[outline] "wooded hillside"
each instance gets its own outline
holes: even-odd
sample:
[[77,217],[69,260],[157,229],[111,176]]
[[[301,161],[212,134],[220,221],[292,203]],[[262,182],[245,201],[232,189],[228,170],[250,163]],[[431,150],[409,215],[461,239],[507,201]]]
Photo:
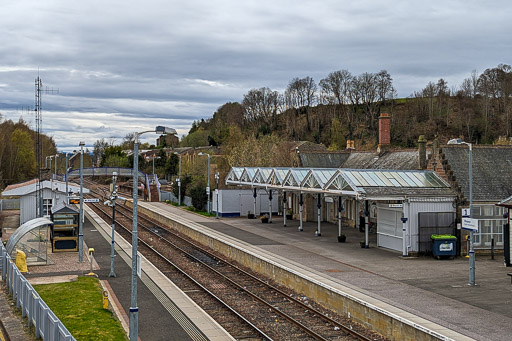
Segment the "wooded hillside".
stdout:
[[377,119],[381,112],[388,112],[392,119],[392,144],[404,147],[414,147],[419,135],[425,135],[430,141],[437,134],[442,142],[455,137],[462,137],[465,141],[482,144],[511,143],[512,129],[512,68],[508,65],[501,64],[496,67],[487,69],[480,74],[474,71],[460,84],[451,86],[443,79],[428,84],[406,98],[397,99],[391,75],[385,70],[375,73],[364,73],[355,77],[347,70],[334,71],[317,84],[309,77],[292,79],[283,94],[268,88],[251,89],[239,103],[227,103],[219,107],[211,118],[194,122],[190,131],[181,141],[182,146],[221,145],[226,146],[242,143],[255,143],[250,136],[257,140],[269,135],[277,141],[301,140],[324,144],[332,150],[345,149],[347,139],[356,140],[356,149],[372,149],[376,147],[378,130]]
[[[37,176],[35,145],[36,133],[21,119],[16,123],[10,120],[4,121],[0,113],[0,189],[3,189],[7,185],[31,179]],[[52,137],[41,135],[43,158],[42,166],[44,167],[45,155],[56,155],[56,147]]]

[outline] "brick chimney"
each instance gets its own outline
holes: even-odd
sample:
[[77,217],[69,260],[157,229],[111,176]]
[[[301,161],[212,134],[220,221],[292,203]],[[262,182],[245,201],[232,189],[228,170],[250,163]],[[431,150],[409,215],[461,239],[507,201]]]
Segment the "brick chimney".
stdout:
[[390,117],[388,113],[381,113],[380,117],[379,118],[379,145],[382,146],[386,145],[390,145],[391,141],[390,140]]
[[424,170],[427,168],[426,149],[426,145],[427,141],[424,135],[420,135],[418,141],[418,147],[419,159],[418,157],[419,162],[418,167],[420,170]]

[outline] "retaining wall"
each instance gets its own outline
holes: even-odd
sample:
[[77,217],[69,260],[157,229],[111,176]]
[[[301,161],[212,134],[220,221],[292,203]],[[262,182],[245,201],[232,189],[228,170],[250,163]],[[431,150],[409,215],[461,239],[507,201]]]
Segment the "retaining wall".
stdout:
[[[293,290],[314,300],[325,307],[345,316],[350,315],[351,319],[379,333],[392,340],[452,340],[432,330],[415,323],[344,292],[328,284],[323,283],[313,278],[309,278],[291,268],[283,268],[281,264],[253,253],[229,242],[229,238],[225,241],[218,240],[213,233],[209,234],[204,231],[205,227],[197,223],[192,222],[182,223],[156,213],[139,205],[138,211],[176,230],[251,269],[274,280],[280,284],[293,289]],[[131,201],[126,203],[131,206]]]

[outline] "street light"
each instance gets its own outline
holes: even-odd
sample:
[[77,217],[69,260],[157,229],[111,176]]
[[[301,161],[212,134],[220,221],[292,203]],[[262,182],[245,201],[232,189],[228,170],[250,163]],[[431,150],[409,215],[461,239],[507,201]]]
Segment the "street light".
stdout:
[[[45,161],[45,167],[46,169],[50,169],[51,171],[51,161],[53,158],[53,156],[46,156]],[[50,164],[48,168],[48,165],[48,159],[50,159]]]
[[[472,144],[465,142],[460,139],[453,139],[449,141],[448,140],[448,144],[459,144],[457,145],[463,144],[469,146],[469,191],[470,207],[469,218],[472,218],[473,204],[472,181]],[[474,231],[472,228],[470,231],[470,239],[469,262],[469,285],[472,286],[476,285],[475,282],[475,269],[476,265],[475,263],[474,240]]]
[[160,156],[156,157],[158,156],[153,156],[153,161],[152,159],[153,167],[153,178],[154,180],[155,172],[155,158],[157,159],[161,159],[161,157]]
[[219,172],[217,172],[215,173],[216,187],[216,219],[219,219]]
[[56,179],[57,179],[57,159],[59,155],[58,153],[56,154],[55,155],[55,173],[53,178]]
[[181,206],[181,154],[176,152],[173,153],[177,155],[178,155],[179,159],[179,176],[177,180],[178,184],[178,205]]
[[210,213],[210,177],[209,179],[210,171],[210,154],[206,153],[200,152],[197,154],[200,156],[207,155],[208,157],[207,176],[207,186],[206,190],[208,198],[207,205],[207,212]]
[[79,143],[80,149],[80,199],[79,232],[79,262],[83,262],[83,207],[83,146],[86,144],[82,141]]
[[112,175],[112,191],[108,201],[106,203],[107,205],[112,206],[112,219],[111,242],[111,265],[109,277],[116,277],[116,275],[114,271],[114,262],[115,252],[114,247],[115,225],[115,203],[118,196],[117,195],[117,188],[116,184],[117,176],[117,172],[113,172]]
[[138,182],[138,147],[140,135],[150,132],[154,132],[158,134],[177,134],[176,130],[172,128],[162,126],[158,126],[153,130],[149,130],[137,133],[135,133],[133,158],[133,214],[132,223],[133,221],[132,230],[132,262],[131,285],[131,293],[130,320],[129,335],[130,341],[138,341],[138,317],[137,294],[137,244],[138,240],[137,221]]

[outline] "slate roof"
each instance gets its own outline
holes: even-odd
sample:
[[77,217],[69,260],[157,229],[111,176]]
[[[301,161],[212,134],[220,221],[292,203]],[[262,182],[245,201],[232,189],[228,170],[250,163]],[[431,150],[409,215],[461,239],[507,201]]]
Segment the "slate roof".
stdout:
[[384,169],[407,170],[417,170],[419,163],[419,154],[417,149],[386,151],[379,154],[371,151],[361,152],[339,151],[341,152],[320,152],[308,153],[300,152],[301,167],[312,168],[336,168],[359,169]]
[[300,152],[299,156],[301,164],[301,167],[310,168],[340,168],[343,163],[349,158],[351,152]]
[[[498,202],[512,195],[512,147],[504,146],[495,146],[473,145],[473,150],[472,154],[473,162],[473,201],[488,202]],[[444,156],[458,183],[465,198],[469,199],[469,150],[467,146],[461,145],[448,145],[442,147],[441,151]]]
[[414,149],[415,150],[390,151],[386,151],[378,155],[373,152],[352,152],[347,160],[342,164],[342,168],[374,169],[384,169],[407,170],[417,170],[419,163],[419,155],[418,150]]

